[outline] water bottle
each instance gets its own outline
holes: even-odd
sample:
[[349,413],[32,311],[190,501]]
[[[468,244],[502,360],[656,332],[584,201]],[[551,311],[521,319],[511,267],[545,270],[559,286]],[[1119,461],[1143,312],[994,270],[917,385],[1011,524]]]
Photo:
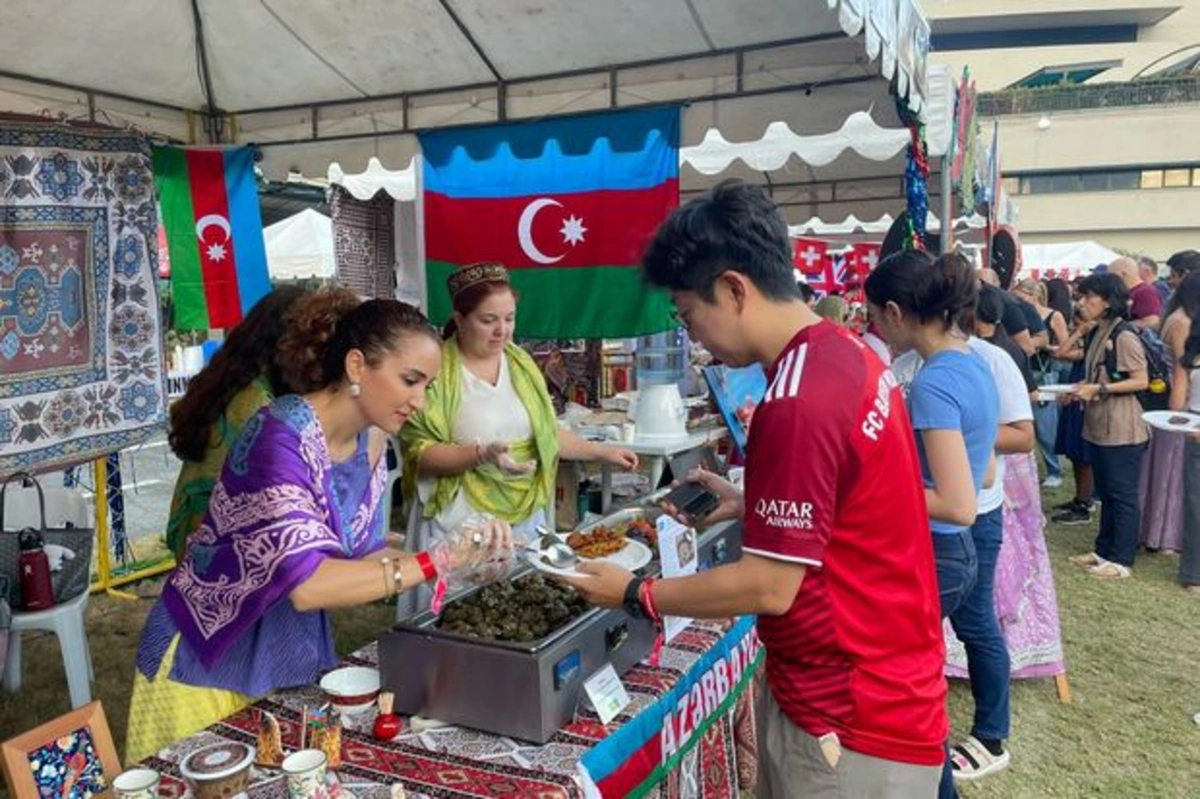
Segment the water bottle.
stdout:
[[19,533],[19,547],[18,570],[23,608],[29,611],[41,611],[53,607],[55,603],[49,560],[44,550],[43,540],[37,530],[28,527]]
[[640,337],[637,342],[636,365],[636,373],[639,388],[649,385],[678,384],[685,376],[687,361],[682,332],[677,329],[668,332]]

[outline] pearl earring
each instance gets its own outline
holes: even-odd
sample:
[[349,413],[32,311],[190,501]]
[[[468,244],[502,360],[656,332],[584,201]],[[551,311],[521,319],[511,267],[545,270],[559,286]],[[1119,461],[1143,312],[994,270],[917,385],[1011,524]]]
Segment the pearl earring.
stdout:
[[351,397],[360,397],[362,392],[361,391],[361,385],[357,382],[351,382],[349,386],[349,393]]

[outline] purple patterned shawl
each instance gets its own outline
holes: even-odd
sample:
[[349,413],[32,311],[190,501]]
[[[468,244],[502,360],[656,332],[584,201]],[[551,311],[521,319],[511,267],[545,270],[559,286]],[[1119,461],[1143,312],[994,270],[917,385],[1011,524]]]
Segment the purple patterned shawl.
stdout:
[[229,453],[202,524],[189,541],[188,554],[165,587],[162,600],[183,637],[206,668],[210,668],[272,607],[311,575],[325,557],[356,558],[381,545],[370,529],[385,485],[386,459],[380,458],[356,514],[345,523],[333,504],[332,465],[322,427],[310,403],[294,394],[278,399],[251,419]]

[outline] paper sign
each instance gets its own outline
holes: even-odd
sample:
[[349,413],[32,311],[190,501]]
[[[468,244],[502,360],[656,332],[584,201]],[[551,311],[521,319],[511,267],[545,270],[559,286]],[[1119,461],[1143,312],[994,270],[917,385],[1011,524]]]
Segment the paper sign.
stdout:
[[[680,523],[669,516],[663,515],[658,518],[656,523],[663,578],[668,578],[692,575],[698,571],[698,542],[695,530]],[[664,641],[668,643],[690,624],[692,619],[684,617],[667,616],[663,618],[664,626]]]
[[612,664],[607,664],[585,681],[584,689],[602,723],[606,725],[620,714],[623,709],[628,706],[631,700]]

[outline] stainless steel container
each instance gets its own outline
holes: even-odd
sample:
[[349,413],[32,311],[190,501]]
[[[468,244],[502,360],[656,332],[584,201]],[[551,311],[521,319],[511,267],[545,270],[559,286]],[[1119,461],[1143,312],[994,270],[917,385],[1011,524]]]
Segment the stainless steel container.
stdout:
[[631,619],[624,611],[593,608],[543,639],[526,643],[506,642],[469,637],[436,629],[437,617],[428,612],[396,625],[379,639],[379,663],[384,690],[394,691],[397,712],[414,714],[524,740],[544,743],[572,718],[585,679],[610,662],[620,675],[649,654],[657,631],[648,621]]
[[[657,632],[646,620],[635,620],[623,611],[593,608],[540,640],[524,643],[499,641],[466,636],[437,629],[438,617],[428,611],[397,623],[379,638],[379,664],[384,690],[394,692],[397,712],[414,714],[517,739],[544,743],[573,718],[584,680],[610,662],[620,675],[649,655]],[[720,524],[703,533],[698,541],[701,569],[738,558],[741,551],[740,525]],[[616,525],[640,517],[653,518],[658,512],[644,508],[621,511],[599,522]],[[657,573],[659,566],[655,560],[642,573]]]

